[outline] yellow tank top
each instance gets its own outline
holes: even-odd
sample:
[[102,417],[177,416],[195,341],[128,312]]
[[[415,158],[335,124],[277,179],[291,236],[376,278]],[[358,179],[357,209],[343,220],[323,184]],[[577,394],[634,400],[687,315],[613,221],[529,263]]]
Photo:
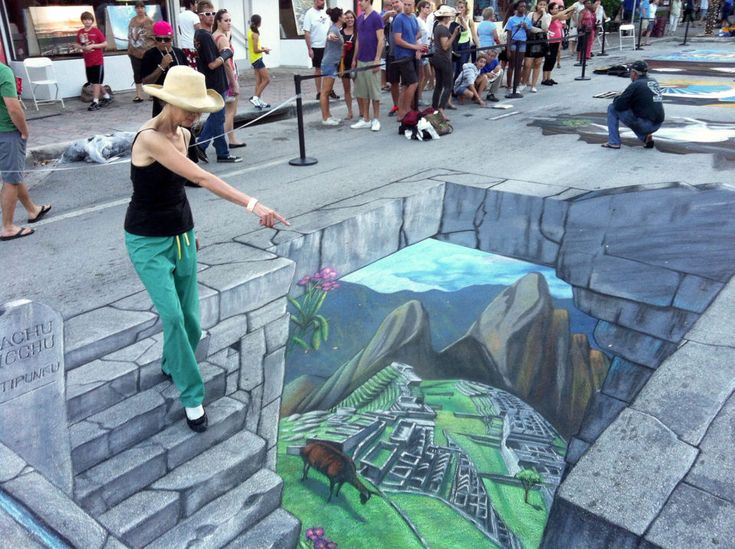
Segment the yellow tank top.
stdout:
[[[251,64],[262,58],[263,56],[262,52],[254,52],[254,42],[255,44],[254,36],[255,34],[249,27],[247,31],[248,52],[249,56],[249,60]],[[259,33],[258,38],[259,40]]]

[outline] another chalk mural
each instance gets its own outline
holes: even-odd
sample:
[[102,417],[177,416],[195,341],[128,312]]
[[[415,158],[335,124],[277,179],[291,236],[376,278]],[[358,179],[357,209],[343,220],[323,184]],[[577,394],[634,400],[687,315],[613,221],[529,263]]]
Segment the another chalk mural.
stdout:
[[[677,154],[691,154],[696,153],[713,154],[719,159],[726,161],[727,166],[720,167],[731,170],[731,162],[735,161],[735,124],[690,118],[667,118],[666,122],[655,134],[655,148],[662,152]],[[603,143],[607,141],[607,115],[602,113],[582,113],[574,115],[558,115],[547,117],[538,117],[527,125],[542,128],[543,135],[577,134],[580,139],[588,143]],[[621,124],[620,133],[624,145],[643,146],[630,129]]]
[[328,267],[299,281],[300,294],[291,297],[292,324],[279,431],[277,472],[285,479],[283,506],[302,520],[302,547],[376,548],[381,547],[418,547],[537,548],[563,471],[567,439],[577,432],[589,398],[602,385],[610,360],[595,346],[591,335],[596,321],[574,308],[570,287],[549,268],[429,239],[343,277]]
[[660,82],[660,86],[665,102],[670,103],[701,106],[735,107],[735,86],[728,82],[716,83],[704,80],[696,80],[680,79],[678,80],[668,80]]
[[731,50],[687,50],[662,54],[646,60],[652,71],[656,72],[705,76],[724,76],[735,73],[735,53]]

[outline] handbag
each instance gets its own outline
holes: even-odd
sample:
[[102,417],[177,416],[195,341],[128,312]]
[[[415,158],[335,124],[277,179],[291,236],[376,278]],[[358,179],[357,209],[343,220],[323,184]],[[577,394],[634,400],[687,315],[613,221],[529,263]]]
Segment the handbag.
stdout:
[[453,133],[453,126],[443,118],[440,112],[434,112],[434,113],[423,116],[432,126],[439,136],[447,135]]

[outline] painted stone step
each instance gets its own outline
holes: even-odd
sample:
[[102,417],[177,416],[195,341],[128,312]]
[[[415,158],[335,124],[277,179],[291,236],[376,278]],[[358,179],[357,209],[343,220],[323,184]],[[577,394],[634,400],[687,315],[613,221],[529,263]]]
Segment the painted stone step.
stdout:
[[[166,381],[114,405],[71,426],[70,431],[73,470],[74,474],[78,474],[103,461],[126,450],[157,433],[166,426],[184,417],[184,411],[178,400],[178,391],[170,382]],[[205,384],[205,405],[224,396],[226,380],[225,371],[221,368],[206,362],[200,365],[201,374]]]
[[233,398],[223,397],[206,408],[210,426],[205,433],[196,433],[190,430],[184,422],[177,422],[163,431],[127,450],[87,470],[75,478],[75,500],[94,516],[98,516],[133,494],[145,488],[178,466],[231,436],[242,429],[246,415],[246,408],[243,403]]
[[144,491],[133,495],[99,517],[99,521],[125,542],[134,547],[139,547],[151,541],[173,527],[179,519],[192,515],[213,500],[223,495],[256,473],[263,464],[265,456],[265,441],[252,433],[242,431],[175,469]]
[[152,549],[166,549],[182,547],[222,547],[234,539],[242,532],[252,527],[279,507],[283,488],[282,480],[274,473],[267,469],[261,469],[243,483],[205,506],[193,515],[182,521],[148,546]]
[[298,545],[301,527],[300,521],[283,509],[277,509],[245,532],[226,545],[224,549],[293,549]]
[[[163,346],[163,335],[159,334],[69,371],[67,375],[67,417],[69,422],[74,423],[110,407],[137,392],[146,390],[166,380],[160,370],[160,362]],[[200,361],[204,361],[207,355],[210,338],[208,334],[204,334],[197,349],[196,357]]]

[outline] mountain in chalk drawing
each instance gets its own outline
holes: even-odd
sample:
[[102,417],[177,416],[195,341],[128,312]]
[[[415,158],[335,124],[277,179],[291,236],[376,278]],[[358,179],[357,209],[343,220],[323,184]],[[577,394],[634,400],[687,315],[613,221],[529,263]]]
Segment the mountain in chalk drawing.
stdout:
[[429,314],[418,300],[411,300],[396,308],[387,315],[367,345],[326,379],[306,375],[297,378],[287,385],[282,400],[283,416],[315,410],[326,410],[337,404],[375,374],[394,361],[411,364],[422,379],[463,379],[481,382],[510,392],[523,399],[545,416],[565,438],[576,433],[589,398],[600,387],[609,366],[608,358],[598,350],[591,349],[586,334],[571,334],[568,311],[554,308],[546,280],[539,273],[530,273],[505,289],[491,301],[464,335],[438,353],[432,349]]

